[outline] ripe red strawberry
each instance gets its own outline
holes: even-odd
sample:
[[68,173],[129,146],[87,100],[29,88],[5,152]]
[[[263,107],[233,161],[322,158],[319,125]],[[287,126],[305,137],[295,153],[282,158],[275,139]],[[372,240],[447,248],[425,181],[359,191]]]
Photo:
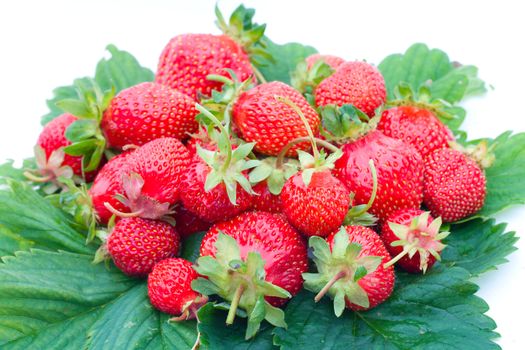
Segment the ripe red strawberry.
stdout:
[[460,220],[469,216],[475,213],[483,207],[486,193],[486,180],[483,169],[473,160],[464,154],[457,150],[451,149],[438,149],[428,155],[425,159],[424,205],[431,211],[433,216],[441,216],[444,222],[452,222]]
[[354,205],[364,204],[368,202],[371,196],[373,187],[373,181],[369,164],[369,160],[373,160],[377,171],[377,195],[369,211],[373,215],[377,216],[380,221],[385,221],[392,212],[405,208],[416,208],[421,205],[423,197],[423,162],[419,153],[411,146],[401,141],[386,136],[378,130],[374,130],[352,142],[345,144],[342,148],[343,156],[335,162],[334,175],[345,184],[349,191],[355,194]]
[[263,211],[273,213],[282,213],[282,203],[281,196],[279,195],[272,194],[269,189],[266,181],[262,181],[254,186],[253,189],[256,194],[253,198],[252,203],[253,201],[252,210]]
[[399,106],[384,111],[377,128],[387,136],[401,140],[413,146],[419,151],[423,158],[436,149],[449,147],[449,142],[454,141],[454,137],[451,131],[429,110],[412,106]]
[[185,207],[181,205],[176,210],[174,217],[177,231],[181,236],[184,239],[193,234],[199,232],[203,232],[207,231],[211,227],[211,223],[205,221],[188,211]]
[[151,304],[157,309],[168,314],[179,316],[174,320],[184,320],[196,318],[196,313],[200,306],[204,305],[208,299],[195,291],[191,288],[191,283],[197,279],[198,275],[193,268],[191,262],[180,258],[168,258],[157,263],[148,277],[148,294]]
[[173,37],[164,49],[160,57],[155,81],[179,91],[192,98],[196,99],[200,94],[208,96],[214,90],[221,90],[223,83],[206,79],[209,74],[228,76],[226,69],[231,69],[238,77],[241,82],[254,75],[248,56],[241,46],[228,36],[224,35],[198,34],[184,34]]
[[281,215],[262,212],[249,212],[240,215],[230,221],[214,225],[203,238],[200,251],[201,255],[195,268],[198,273],[209,279],[198,279],[193,287],[213,288],[219,296],[231,302],[231,306],[226,323],[232,324],[237,306],[247,311],[249,323],[256,322],[257,326],[248,326],[247,339],[255,334],[263,317],[254,320],[252,312],[257,303],[264,302],[264,319],[276,326],[285,327],[284,312],[276,307],[284,304],[287,299],[299,292],[303,283],[301,274],[307,270],[307,251],[306,246],[298,232],[293,229]]
[[337,56],[331,55],[325,55],[317,53],[309,56],[305,59],[307,64],[308,69],[311,69],[314,65],[314,64],[320,60],[321,60],[330,66],[331,68],[336,69],[342,64],[346,61],[345,60]]
[[107,249],[117,267],[129,276],[144,277],[152,270],[155,264],[164,259],[178,255],[180,244],[180,237],[174,227],[164,222],[132,217],[134,218],[124,218],[118,221],[109,236],[107,242]]
[[182,140],[188,138],[189,134],[197,131],[198,125],[195,117],[198,113],[196,109],[194,100],[180,92],[159,84],[150,82],[144,82],[121,91],[118,95],[113,98],[101,121],[101,127],[110,146],[119,149],[129,144],[140,146],[152,140],[163,137],[172,137]]
[[289,222],[301,232],[307,236],[326,236],[339,228],[342,224],[351,204],[350,193],[340,180],[334,177],[329,170],[313,172],[310,182],[306,185],[303,179],[303,173],[299,172],[287,180],[282,191],[281,195],[283,211]]
[[361,110],[369,116],[373,116],[376,109],[386,101],[386,91],[384,79],[380,72],[373,66],[365,62],[356,61],[341,64],[331,76],[323,80],[317,87],[315,91],[315,102],[317,106],[335,105],[340,106],[347,104],[351,104]]
[[367,310],[373,308],[386,300],[391,294],[394,287],[395,277],[393,268],[383,266],[389,260],[390,256],[379,236],[372,229],[362,226],[346,226],[328,236],[327,240],[317,237],[311,237],[309,244],[314,250],[314,259],[319,273],[307,273],[303,274],[305,281],[305,288],[314,292],[319,292],[314,299],[318,302],[327,292],[333,300],[335,315],[340,316],[346,307],[352,310]]
[[424,273],[435,264],[436,259],[440,259],[439,252],[443,250],[445,245],[441,243],[441,240],[448,236],[449,232],[438,232],[441,225],[441,218],[435,219],[429,215],[431,213],[418,209],[401,209],[390,216],[382,228],[381,237],[389,253],[394,257],[386,266],[392,265],[395,263],[406,271],[412,273]]
[[113,213],[107,209],[105,205],[106,201],[110,206],[121,212],[126,212],[130,209],[116,198],[115,195],[124,193],[124,189],[122,185],[122,177],[129,172],[128,159],[133,152],[125,152],[109,160],[101,169],[97,175],[89,192],[98,221],[102,224],[107,224]]
[[[254,148],[257,152],[268,155],[278,155],[281,149],[296,138],[308,136],[307,130],[296,111],[290,106],[276,99],[277,96],[291,100],[303,113],[315,136],[319,134],[320,119],[315,110],[310,106],[305,98],[295,89],[278,81],[259,85],[252,89],[242,93],[233,106],[233,119],[240,131],[241,137],[248,142],[256,142]],[[288,151],[287,156],[295,156],[298,149],[305,150],[309,148],[308,143],[300,143]]]

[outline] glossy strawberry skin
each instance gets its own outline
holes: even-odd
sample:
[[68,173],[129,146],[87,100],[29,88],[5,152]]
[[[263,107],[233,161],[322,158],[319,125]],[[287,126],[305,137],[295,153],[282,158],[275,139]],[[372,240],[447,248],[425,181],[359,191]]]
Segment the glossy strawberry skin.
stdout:
[[324,106],[330,104],[341,106],[345,104],[351,104],[358,108],[368,115],[373,116],[377,108],[386,102],[386,89],[384,79],[380,72],[373,66],[365,62],[356,61],[341,64],[334,73],[319,84],[315,91],[315,101],[317,106]]
[[[382,258],[380,266],[373,272],[368,274],[359,280],[358,284],[365,290],[368,295],[369,301],[369,309],[373,308],[386,300],[391,294],[394,288],[395,278],[393,267],[384,268],[383,264],[389,261],[391,258],[381,239],[377,233],[368,227],[360,226],[346,226],[345,228],[349,238],[350,243],[355,242],[362,246],[358,257],[371,256],[378,256]],[[346,300],[346,307],[356,311],[365,309]],[[326,238],[332,250],[334,242],[334,238],[338,231],[335,231]]]
[[252,196],[245,191],[237,184],[237,201],[236,205],[231,204],[226,191],[225,185],[221,183],[206,193],[204,186],[207,176],[212,169],[196,154],[193,158],[182,179],[182,185],[184,189],[181,193],[181,199],[183,204],[186,209],[203,220],[209,222],[213,223],[227,220],[249,209],[252,205]]
[[195,100],[175,90],[157,83],[145,82],[121,91],[111,102],[102,119],[101,126],[110,146],[119,149],[127,145],[133,145],[140,146],[152,140],[163,137],[172,137],[183,140],[189,137],[188,133],[192,133],[197,130],[198,124],[194,117],[199,113],[195,108]]
[[[277,101],[275,97],[279,96],[288,98],[301,109],[314,135],[319,134],[320,119],[315,110],[310,106],[305,98],[295,89],[281,82],[272,82],[259,85],[243,93],[234,104],[232,114],[235,125],[239,128],[242,138],[248,142],[256,142],[254,149],[261,154],[277,156],[284,146],[299,137],[308,136],[306,128],[299,115],[288,105],[283,102]],[[296,156],[296,150],[307,150],[311,146],[306,142],[293,146],[287,154],[289,156]]]
[[230,77],[225,69],[232,69],[241,82],[253,76],[253,72],[248,56],[236,42],[227,36],[223,35],[197,34],[184,34],[172,38],[164,49],[160,57],[155,81],[179,91],[196,100],[199,93],[207,96],[211,95],[212,90],[218,90],[222,89],[222,83],[207,80],[207,75],[216,74]]
[[132,217],[134,218],[123,218],[117,222],[107,241],[107,248],[116,266],[127,275],[137,277],[144,277],[152,270],[155,264],[164,259],[177,255],[180,247],[180,238],[175,228],[165,222]]
[[424,202],[434,217],[441,216],[444,222],[452,222],[460,220],[469,216],[475,213],[483,207],[486,194],[486,180],[484,172],[475,161],[463,154],[459,151],[451,149],[439,149],[429,154],[425,159],[425,169]]
[[413,147],[395,139],[386,136],[379,131],[375,130],[353,142],[345,144],[342,148],[343,156],[336,161],[333,173],[337,178],[343,182],[350,192],[355,194],[354,205],[364,204],[368,202],[372,193],[373,181],[369,166],[369,159],[373,160],[377,172],[378,182],[378,188],[376,198],[369,212],[378,217],[381,222],[387,219],[390,214],[397,210],[404,208],[416,208],[421,205],[423,198],[423,162],[421,156]]
[[297,173],[287,180],[281,194],[283,206],[283,211],[290,223],[302,233],[307,236],[319,236],[326,237],[341,226],[351,203],[349,190],[327,170],[320,172],[314,172],[311,181],[308,186],[304,184],[301,173]]
[[[399,239],[386,223],[390,222],[399,224],[409,226],[414,218],[424,213],[424,210],[412,208],[410,209],[402,209],[393,213],[386,221],[381,230],[381,238],[391,256],[395,257],[403,251],[403,246],[392,246],[391,244]],[[418,274],[422,273],[420,266],[420,255],[418,251],[411,259],[408,255],[403,256],[396,264],[406,271],[411,273]],[[427,269],[430,269],[434,264],[436,260],[433,255],[428,255]],[[428,223],[429,225],[434,219],[430,215]]]
[[201,219],[192,213],[188,211],[185,207],[181,205],[176,210],[174,217],[176,223],[176,227],[177,231],[181,236],[184,239],[195,233],[200,232],[206,232],[211,227],[211,223],[205,221]]
[[[301,236],[281,215],[255,211],[241,214],[230,221],[220,223],[215,225],[207,232],[202,241],[200,251],[200,256],[215,256],[215,244],[219,231],[234,238],[240,247],[241,258],[245,259],[248,253],[254,251],[259,253],[265,262],[266,281],[286,289],[293,296],[299,292],[303,285],[302,273],[307,272],[307,247]],[[274,306],[281,306],[288,300],[269,296],[266,300]]]
[[[46,125],[40,134],[37,143],[45,152],[47,160],[53,152],[61,148],[71,145],[71,142],[66,138],[65,133],[68,127],[78,119],[70,113],[64,113],[51,121]],[[62,164],[64,166],[70,166],[72,169],[74,174],[78,176],[82,176],[82,157],[65,154]],[[86,182],[92,182],[97,172],[93,171],[85,174],[86,178]]]
[[180,315],[184,310],[186,304],[197,299],[200,295],[191,289],[191,284],[198,276],[190,262],[181,258],[168,258],[157,263],[148,277],[148,295],[151,303],[156,309],[171,315]]
[[317,53],[309,56],[305,59],[308,69],[311,69],[316,62],[320,60],[324,61],[327,65],[328,64],[331,68],[336,69],[342,64],[346,61],[345,60],[337,56],[331,55],[326,55]]
[[253,190],[257,195],[253,197],[253,203],[252,208],[253,210],[262,211],[273,213],[282,213],[282,203],[281,196],[272,194],[269,190],[266,181],[263,181],[253,186]]
[[92,201],[93,207],[96,212],[99,223],[106,224],[113,214],[103,205],[107,201],[111,206],[120,211],[125,212],[130,211],[125,205],[115,198],[115,194],[123,194],[124,190],[122,186],[122,175],[129,173],[129,168],[128,157],[134,152],[125,152],[109,160],[101,169],[97,175],[89,191],[90,196]]
[[423,158],[436,149],[447,148],[450,142],[455,140],[450,130],[429,110],[411,106],[400,106],[385,110],[382,114],[381,119],[377,127],[381,131],[387,136],[404,141],[405,143],[410,144],[418,150]]

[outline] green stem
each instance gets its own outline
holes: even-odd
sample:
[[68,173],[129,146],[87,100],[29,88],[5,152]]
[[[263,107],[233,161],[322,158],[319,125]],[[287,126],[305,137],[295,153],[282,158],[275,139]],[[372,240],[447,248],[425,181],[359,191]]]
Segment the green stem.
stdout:
[[207,80],[214,81],[226,84],[228,85],[233,84],[233,81],[230,79],[224,76],[216,74],[210,74],[206,76],[206,78]]
[[41,176],[34,175],[34,174],[29,171],[25,171],[23,174],[25,177],[34,182],[40,183],[49,182],[55,178],[53,175]]
[[408,254],[411,249],[418,245],[419,241],[416,239],[412,244],[405,246],[402,252],[401,252],[389,261],[383,265],[384,270],[385,269],[393,265],[397,262],[407,254]]
[[[306,142],[310,142],[311,140],[309,136],[307,137],[300,137],[293,140],[284,147],[283,148],[278,155],[276,161],[276,168],[281,169],[283,164],[286,153],[294,146],[299,143]],[[316,144],[328,149],[333,152],[339,151],[339,148],[328,142],[322,139],[314,138]]]
[[267,82],[267,81],[263,75],[257,67],[253,64],[251,64],[251,66],[258,81],[262,84],[266,84]]
[[234,295],[226,320],[226,324],[229,325],[233,324],[234,318],[235,320],[236,311],[239,305],[240,300],[244,291],[244,285],[240,284],[237,288]]
[[374,162],[371,158],[369,161],[369,166],[371,173],[373,182],[373,186],[371,195],[369,200],[366,206],[360,211],[359,212],[354,214],[353,217],[358,217],[366,212],[370,209],[374,202],[377,194],[378,183],[377,176],[377,172],[375,167]]
[[347,276],[347,272],[342,270],[343,271],[340,271],[329,280],[329,281],[314,298],[315,302],[318,302],[329,290],[338,280]]

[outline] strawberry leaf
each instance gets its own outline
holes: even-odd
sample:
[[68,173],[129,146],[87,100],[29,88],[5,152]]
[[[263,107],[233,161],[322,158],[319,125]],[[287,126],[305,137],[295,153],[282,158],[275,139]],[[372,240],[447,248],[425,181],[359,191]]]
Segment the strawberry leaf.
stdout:
[[485,313],[488,309],[488,305],[474,294],[479,288],[468,280],[470,276],[468,271],[458,267],[445,268],[441,266],[433,269],[426,275],[411,275],[400,273],[394,293],[386,302],[368,312],[353,312],[346,309],[339,318],[333,315],[331,302],[325,298],[318,303],[313,302],[314,295],[308,292],[302,292],[290,301],[286,309],[286,321],[289,329],[278,328],[274,330],[274,343],[284,349],[336,349],[359,348],[406,349],[421,349],[434,347],[454,349],[461,343],[461,349],[499,349],[492,339],[498,336],[494,331],[496,324]]
[[10,255],[17,251],[24,250],[28,250],[35,245],[34,243],[15,234],[5,227],[0,226],[0,256]]

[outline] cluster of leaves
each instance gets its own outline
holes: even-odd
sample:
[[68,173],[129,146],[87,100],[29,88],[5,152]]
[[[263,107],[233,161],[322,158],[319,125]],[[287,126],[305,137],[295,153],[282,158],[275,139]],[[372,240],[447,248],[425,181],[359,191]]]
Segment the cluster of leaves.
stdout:
[[[95,265],[91,263],[97,246],[93,243],[86,245],[86,234],[69,214],[58,208],[22,180],[21,173],[9,163],[0,166],[0,253],[3,257],[0,266],[0,349],[44,348],[49,349],[71,348],[94,349],[188,349],[194,344],[200,331],[201,349],[296,349],[344,349],[351,347],[398,349],[416,349],[438,344],[441,348],[484,349],[500,348],[492,341],[496,336],[494,321],[485,315],[488,305],[475,294],[478,287],[470,281],[472,277],[497,267],[513,249],[517,239],[513,232],[505,232],[505,226],[487,218],[507,206],[523,202],[525,187],[521,180],[525,174],[525,134],[513,135],[506,133],[497,138],[496,163],[487,171],[488,185],[487,203],[478,218],[451,227],[452,233],[447,240],[442,262],[424,276],[409,275],[401,272],[397,273],[397,287],[389,300],[375,309],[365,312],[346,312],[337,319],[328,300],[314,303],[312,294],[304,290],[288,304],[285,311],[288,328],[274,328],[264,322],[256,337],[249,342],[244,341],[246,321],[241,319],[229,328],[224,325],[225,312],[209,303],[198,312],[200,322],[168,323],[168,316],[153,309],[148,301],[145,281],[128,278],[112,266]],[[466,66],[457,68],[443,52],[418,44],[410,48],[405,55],[390,55],[379,66],[386,78],[389,96],[400,82],[410,83],[415,90],[430,80],[432,94],[455,104],[464,97],[484,90],[483,85],[476,76],[474,67]],[[126,52],[125,63],[112,61],[118,56],[113,52],[113,58],[99,62],[94,80],[104,88],[115,86],[117,91],[136,82],[152,78],[150,71],[142,67]],[[296,44],[278,45],[264,38],[275,60],[263,63],[258,67],[268,80],[289,81],[289,74],[298,62],[314,52],[313,48]],[[59,113],[54,104],[59,100],[72,97],[73,87],[63,87],[55,90],[55,97],[49,102],[51,111],[43,120],[48,121]],[[202,233],[190,237],[184,244],[182,256],[192,261],[196,260]]]

